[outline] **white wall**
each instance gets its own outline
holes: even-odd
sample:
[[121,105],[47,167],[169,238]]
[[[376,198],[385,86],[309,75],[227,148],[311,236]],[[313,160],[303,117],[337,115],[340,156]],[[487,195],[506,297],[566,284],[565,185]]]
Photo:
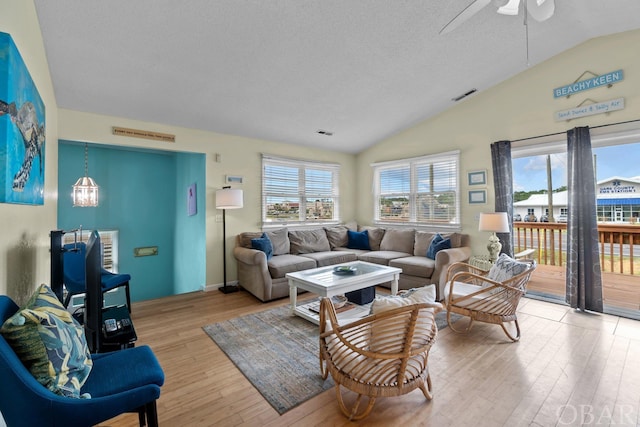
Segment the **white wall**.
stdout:
[[[49,250],[49,231],[56,228],[57,196],[57,165],[58,161],[57,138],[58,111],[39,26],[33,2],[29,0],[1,0],[0,5],[0,30],[11,35],[26,65],[44,103],[46,112],[45,179],[44,205],[34,206],[0,203],[0,290],[0,294],[6,294],[21,302],[40,283],[49,282],[50,273]],[[0,120],[8,120],[8,117],[0,117]]]
[[[356,211],[355,198],[356,185],[355,159],[354,155],[235,136],[159,124],[59,109],[59,138],[63,140],[83,141],[113,145],[130,146],[189,152],[198,152],[207,154],[206,169],[206,244],[207,248],[206,285],[214,285],[223,283],[222,248],[222,223],[215,220],[222,212],[215,209],[215,191],[224,185],[225,175],[240,175],[245,179],[241,186],[232,186],[244,189],[244,209],[226,211],[227,237],[227,272],[228,282],[236,279],[235,261],[231,253],[235,240],[235,236],[241,232],[259,230],[261,226],[261,153],[297,158],[340,163],[342,167],[340,173],[341,215],[344,220],[353,220]],[[176,135],[176,143],[170,143],[112,135],[112,126],[140,129]],[[215,162],[216,154],[220,155],[221,162]]]
[[[373,220],[373,200],[370,183],[372,178],[370,163],[388,160],[436,153],[457,149],[461,150],[461,194],[463,231],[472,235],[472,245],[475,253],[484,253],[488,235],[477,231],[479,213],[494,211],[494,196],[490,149],[490,143],[501,140],[512,140],[563,131],[579,126],[591,126],[640,119],[640,57],[636,48],[640,43],[640,29],[620,34],[591,40],[522,73],[490,89],[479,88],[479,93],[432,119],[424,121],[359,154],[357,160],[359,190],[357,218],[358,222],[369,223]],[[566,98],[553,99],[553,89],[573,82],[586,70],[601,74],[620,69],[624,69],[625,79],[611,88],[602,87]],[[554,112],[575,107],[587,97],[600,102],[621,97],[625,97],[625,110],[592,116],[565,122],[554,122]],[[484,205],[468,205],[466,172],[485,168],[489,173],[487,189],[488,203]]]

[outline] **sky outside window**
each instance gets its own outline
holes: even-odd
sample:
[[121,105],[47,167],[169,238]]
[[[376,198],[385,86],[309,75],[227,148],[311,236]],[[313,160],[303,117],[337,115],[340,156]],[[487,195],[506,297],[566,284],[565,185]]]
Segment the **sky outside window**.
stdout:
[[[607,147],[594,148],[593,152],[596,157],[596,169],[597,181],[603,180],[615,176],[627,178],[640,177],[640,143],[634,143]],[[513,169],[514,191],[535,191],[547,189],[547,155],[533,156],[513,159]],[[567,184],[567,153],[551,154],[552,183],[554,190]]]

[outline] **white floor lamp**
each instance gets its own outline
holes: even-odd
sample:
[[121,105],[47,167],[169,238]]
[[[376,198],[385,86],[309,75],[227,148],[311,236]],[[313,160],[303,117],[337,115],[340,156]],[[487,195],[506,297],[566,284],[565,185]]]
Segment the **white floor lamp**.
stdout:
[[496,261],[501,250],[502,245],[499,239],[496,235],[496,233],[506,233],[510,232],[507,213],[505,212],[498,212],[494,213],[480,213],[479,224],[479,231],[487,231],[492,232],[487,247],[489,254],[489,261],[493,263]]
[[229,186],[226,186],[221,189],[216,191],[216,208],[223,210],[222,218],[223,220],[223,260],[224,282],[223,287],[219,288],[220,291],[226,294],[238,291],[238,286],[227,286],[226,252],[226,221],[225,214],[227,209],[238,209],[243,207],[243,191],[239,189],[233,189]]

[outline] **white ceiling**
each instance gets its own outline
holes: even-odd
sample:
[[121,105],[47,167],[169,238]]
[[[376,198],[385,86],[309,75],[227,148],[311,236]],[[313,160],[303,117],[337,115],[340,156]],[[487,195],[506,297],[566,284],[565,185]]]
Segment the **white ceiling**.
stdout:
[[[453,98],[473,88],[482,91],[527,69],[525,30],[522,7],[518,17],[498,15],[492,3],[452,32],[441,36],[438,31],[472,0],[153,0],[35,0],[58,105],[63,108],[223,133],[355,153],[454,105]],[[640,28],[640,0],[556,0],[556,14],[543,24],[529,19],[529,65],[533,66],[592,37]],[[333,132],[333,136],[317,135],[318,129]]]

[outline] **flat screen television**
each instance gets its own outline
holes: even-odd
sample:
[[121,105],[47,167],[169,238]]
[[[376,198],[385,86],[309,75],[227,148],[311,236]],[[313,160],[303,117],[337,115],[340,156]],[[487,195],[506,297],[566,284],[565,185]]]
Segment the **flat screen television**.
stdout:
[[86,290],[85,299],[84,322],[85,333],[88,345],[91,353],[97,353],[101,351],[103,295],[102,293],[101,276],[102,261],[101,244],[99,233],[94,230],[90,236],[86,246],[85,267],[85,275]]

